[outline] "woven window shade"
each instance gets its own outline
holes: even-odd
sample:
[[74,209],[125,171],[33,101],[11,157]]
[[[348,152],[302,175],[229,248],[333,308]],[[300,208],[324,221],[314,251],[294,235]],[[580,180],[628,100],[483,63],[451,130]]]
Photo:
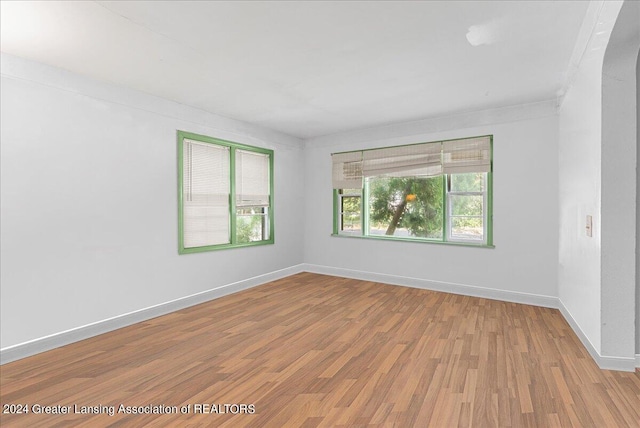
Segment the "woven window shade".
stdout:
[[183,244],[185,248],[189,248],[228,243],[230,242],[229,225],[229,195],[230,189],[229,152],[228,148],[185,139],[183,143]]
[[269,206],[270,183],[269,178],[269,155],[241,150],[236,150],[236,207],[260,206],[264,207]]
[[423,144],[392,147],[365,151],[363,154],[363,174],[365,177],[376,176],[393,176],[397,177],[414,176],[436,176],[442,174],[441,148],[441,143],[427,143]]
[[443,171],[447,174],[485,172],[491,171],[490,137],[482,137],[469,139],[446,141],[443,144]]
[[334,189],[358,189],[362,188],[362,151],[345,153],[332,154],[332,181]]

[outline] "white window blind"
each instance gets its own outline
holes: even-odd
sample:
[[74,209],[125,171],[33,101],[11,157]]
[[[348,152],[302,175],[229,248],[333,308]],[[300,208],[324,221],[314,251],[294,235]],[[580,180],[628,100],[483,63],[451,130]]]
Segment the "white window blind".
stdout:
[[355,189],[362,188],[363,177],[382,176],[404,177],[421,176],[433,177],[443,174],[453,174],[491,171],[491,156],[490,137],[473,138],[440,142],[418,144],[336,154],[332,155],[333,169],[332,173],[333,189]]
[[364,177],[379,176],[393,176],[397,177],[416,176],[436,176],[442,174],[441,143],[427,143],[414,145],[393,147],[364,151],[363,156],[363,165],[362,169]]
[[183,149],[183,233],[184,247],[188,248],[230,243],[229,222],[229,197],[230,189],[229,148],[185,139]]
[[332,180],[334,189],[355,189],[362,188],[362,152],[355,152],[332,154]]
[[487,172],[491,171],[490,149],[490,137],[473,138],[460,140],[446,141],[443,144],[443,163],[443,172],[447,174],[482,172]]
[[260,206],[264,207],[269,206],[270,183],[269,176],[269,155],[241,150],[236,150],[236,207]]

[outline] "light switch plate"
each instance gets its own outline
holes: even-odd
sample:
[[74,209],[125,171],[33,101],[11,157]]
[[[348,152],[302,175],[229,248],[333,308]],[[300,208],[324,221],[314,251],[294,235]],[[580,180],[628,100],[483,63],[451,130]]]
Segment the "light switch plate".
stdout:
[[592,217],[591,215],[587,215],[586,218],[586,234],[588,237],[592,237]]

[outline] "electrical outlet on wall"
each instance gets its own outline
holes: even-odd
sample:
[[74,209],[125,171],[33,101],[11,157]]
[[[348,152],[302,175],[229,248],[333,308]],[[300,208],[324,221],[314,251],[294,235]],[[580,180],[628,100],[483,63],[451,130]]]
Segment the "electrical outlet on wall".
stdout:
[[587,215],[586,218],[586,234],[588,237],[592,237],[592,226],[593,228],[592,221],[592,217],[591,215]]

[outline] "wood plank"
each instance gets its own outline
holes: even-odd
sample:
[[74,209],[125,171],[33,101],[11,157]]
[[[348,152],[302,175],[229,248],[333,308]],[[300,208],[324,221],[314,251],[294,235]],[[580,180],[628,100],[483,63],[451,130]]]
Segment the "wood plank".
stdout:
[[[4,404],[103,406],[191,405],[189,414],[1,414],[0,425],[13,427],[200,426],[204,427],[283,426],[436,426],[603,426],[640,427],[640,372],[626,373],[599,370],[564,319],[557,310],[308,273],[303,273],[5,365],[0,367],[0,402]],[[194,405],[226,405],[254,404],[256,413],[194,413]]]

